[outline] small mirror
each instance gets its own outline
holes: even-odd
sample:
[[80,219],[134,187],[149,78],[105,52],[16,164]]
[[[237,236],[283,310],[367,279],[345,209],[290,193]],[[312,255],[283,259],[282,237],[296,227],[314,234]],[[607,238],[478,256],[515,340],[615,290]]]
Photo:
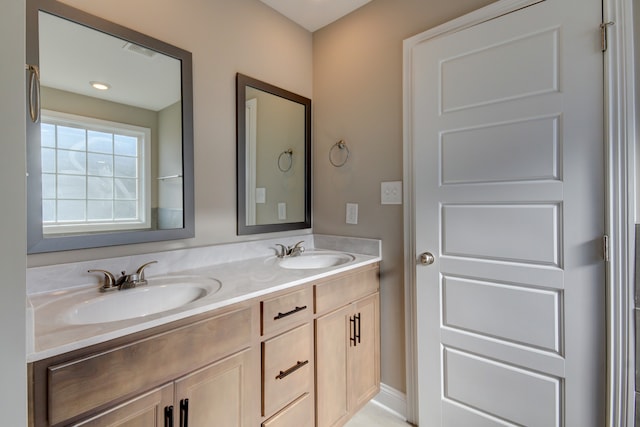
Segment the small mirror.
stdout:
[[28,3],[27,63],[39,67],[39,92],[37,96],[29,95],[29,102],[38,102],[39,120],[28,119],[28,253],[35,253],[193,237],[193,147],[191,53],[57,2],[32,0]]
[[304,97],[241,74],[237,74],[237,230],[239,235],[311,228],[311,150],[311,100]]

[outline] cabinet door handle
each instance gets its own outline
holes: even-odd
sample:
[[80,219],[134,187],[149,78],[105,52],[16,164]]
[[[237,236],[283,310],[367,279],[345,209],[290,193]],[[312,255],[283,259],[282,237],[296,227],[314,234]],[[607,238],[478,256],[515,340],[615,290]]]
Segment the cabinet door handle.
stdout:
[[309,363],[309,359],[304,361],[298,361],[297,364],[288,369],[284,371],[280,371],[279,375],[278,375],[274,378],[278,379],[282,379],[296,371]]
[[167,427],[173,427],[173,405],[164,408],[164,419],[165,417],[164,426]]
[[279,312],[277,316],[274,317],[274,320],[278,320],[283,318],[294,314],[304,310],[308,308],[307,307],[306,305],[304,306],[297,306],[292,310],[285,313],[283,313]]
[[356,319],[357,326],[355,338],[357,339],[357,344],[360,344],[361,342],[361,313],[359,313],[353,317]]
[[350,324],[350,344],[355,347],[357,345],[356,336],[356,319],[355,315],[349,318]]
[[189,404],[189,399],[182,399],[180,402],[180,427],[188,427]]

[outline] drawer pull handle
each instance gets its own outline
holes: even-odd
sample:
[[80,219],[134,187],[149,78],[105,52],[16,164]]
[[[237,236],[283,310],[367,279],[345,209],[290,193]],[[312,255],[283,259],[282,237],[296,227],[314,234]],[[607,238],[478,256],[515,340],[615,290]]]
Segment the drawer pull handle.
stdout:
[[297,364],[288,369],[284,371],[280,371],[279,375],[276,376],[276,379],[282,379],[296,371],[309,363],[309,359],[304,361],[298,361]]
[[307,307],[306,305],[304,306],[297,306],[292,310],[285,313],[283,313],[279,312],[277,316],[274,317],[274,320],[278,320],[283,318],[294,314],[304,310],[308,308]]

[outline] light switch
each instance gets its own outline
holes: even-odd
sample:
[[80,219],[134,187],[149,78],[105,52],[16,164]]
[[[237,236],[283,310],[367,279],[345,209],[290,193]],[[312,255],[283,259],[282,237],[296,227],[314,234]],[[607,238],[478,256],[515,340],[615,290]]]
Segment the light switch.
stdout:
[[356,203],[347,203],[346,206],[346,223],[349,224],[354,224],[354,225],[358,223],[358,204]]
[[282,202],[279,202],[278,205],[278,219],[281,220],[286,220],[286,203]]
[[396,181],[392,182],[381,182],[381,204],[402,204],[402,181]]
[[266,188],[256,188],[255,195],[255,202],[258,204],[262,204],[266,203]]

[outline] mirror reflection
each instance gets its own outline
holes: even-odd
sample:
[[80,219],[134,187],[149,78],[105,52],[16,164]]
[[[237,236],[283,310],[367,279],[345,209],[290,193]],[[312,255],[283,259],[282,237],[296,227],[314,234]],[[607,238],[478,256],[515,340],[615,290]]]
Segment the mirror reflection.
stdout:
[[181,187],[182,163],[180,61],[152,50],[41,11],[39,15],[39,36],[40,46],[42,193],[44,234],[82,233],[116,229],[183,228]]
[[248,234],[310,227],[310,116],[311,100],[243,75],[237,76],[238,92],[238,234]]
[[193,237],[191,77],[191,57],[189,53],[151,38],[63,5],[42,2],[37,7],[36,31],[28,32],[28,39],[37,33],[37,44],[30,44],[37,53],[40,82],[40,122],[29,126],[29,253]]

